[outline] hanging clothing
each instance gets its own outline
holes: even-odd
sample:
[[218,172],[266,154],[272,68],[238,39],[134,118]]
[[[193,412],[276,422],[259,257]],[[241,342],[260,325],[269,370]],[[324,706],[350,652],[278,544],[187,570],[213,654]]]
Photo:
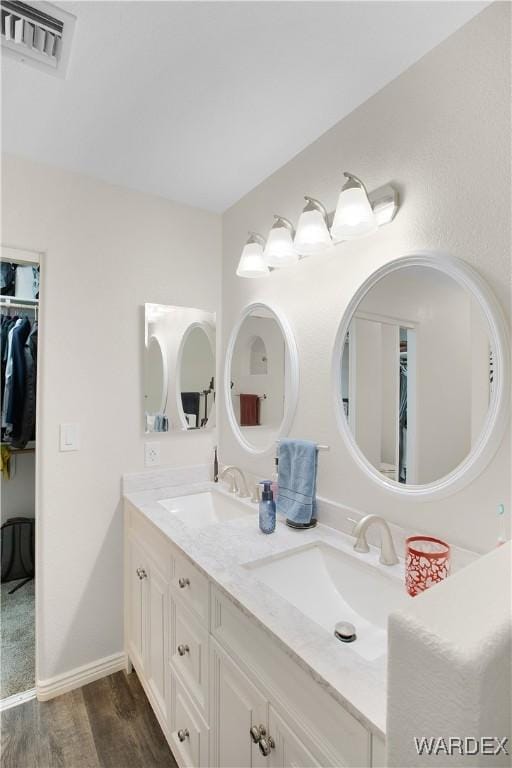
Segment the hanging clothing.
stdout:
[[31,329],[30,321],[25,317],[17,321],[12,332],[10,355],[11,366],[10,371],[12,379],[6,413],[6,423],[13,426],[11,431],[14,437],[20,434],[25,396],[26,374],[25,349],[25,345]]
[[25,362],[25,389],[22,415],[19,432],[15,432],[13,424],[12,445],[16,448],[24,448],[29,441],[35,439],[36,409],[37,353],[37,344],[38,326],[36,321],[33,325],[26,342],[24,350]]
[[2,408],[2,440],[10,443],[13,447],[22,448],[35,436],[36,382],[37,366],[37,346],[38,328],[37,321],[31,324],[28,318],[2,316],[2,393],[3,397]]

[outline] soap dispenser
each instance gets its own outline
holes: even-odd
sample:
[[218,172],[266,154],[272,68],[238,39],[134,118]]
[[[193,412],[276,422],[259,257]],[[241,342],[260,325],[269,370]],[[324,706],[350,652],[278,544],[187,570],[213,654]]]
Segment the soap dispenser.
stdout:
[[274,532],[276,524],[276,508],[271,487],[271,480],[261,482],[263,486],[262,497],[259,506],[259,526],[261,531],[265,534],[270,534]]

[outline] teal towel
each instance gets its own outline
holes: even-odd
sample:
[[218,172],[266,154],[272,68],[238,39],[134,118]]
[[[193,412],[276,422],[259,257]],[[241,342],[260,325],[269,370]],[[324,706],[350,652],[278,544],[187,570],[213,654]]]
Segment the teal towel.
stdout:
[[282,439],[279,444],[279,465],[277,511],[283,514],[294,523],[308,524],[314,516],[316,505],[317,443],[302,440]]

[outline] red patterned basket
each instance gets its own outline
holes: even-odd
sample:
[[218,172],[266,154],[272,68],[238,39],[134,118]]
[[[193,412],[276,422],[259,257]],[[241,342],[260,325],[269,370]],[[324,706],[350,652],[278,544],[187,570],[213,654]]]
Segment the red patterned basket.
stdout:
[[414,536],[406,539],[406,565],[405,574],[407,590],[410,596],[415,596],[447,577],[450,571],[450,546],[439,539],[426,536]]

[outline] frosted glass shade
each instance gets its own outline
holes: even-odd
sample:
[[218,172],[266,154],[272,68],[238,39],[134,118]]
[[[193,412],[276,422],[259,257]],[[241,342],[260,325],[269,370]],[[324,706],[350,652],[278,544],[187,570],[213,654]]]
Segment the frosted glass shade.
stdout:
[[331,230],[331,234],[334,241],[348,240],[364,236],[373,232],[377,229],[377,222],[365,189],[361,187],[352,186],[342,190],[339,197]]
[[265,262],[269,266],[275,268],[285,267],[294,264],[298,261],[299,256],[294,246],[292,236],[292,232],[287,226],[274,226],[270,231],[264,253]]
[[236,272],[238,276],[246,278],[256,278],[268,275],[269,271],[264,259],[262,243],[256,242],[247,242],[243,249],[239,263]]
[[325,251],[332,243],[331,237],[326,223],[324,214],[319,210],[304,210],[300,216],[295,237],[294,243],[296,251],[304,256],[317,255]]

